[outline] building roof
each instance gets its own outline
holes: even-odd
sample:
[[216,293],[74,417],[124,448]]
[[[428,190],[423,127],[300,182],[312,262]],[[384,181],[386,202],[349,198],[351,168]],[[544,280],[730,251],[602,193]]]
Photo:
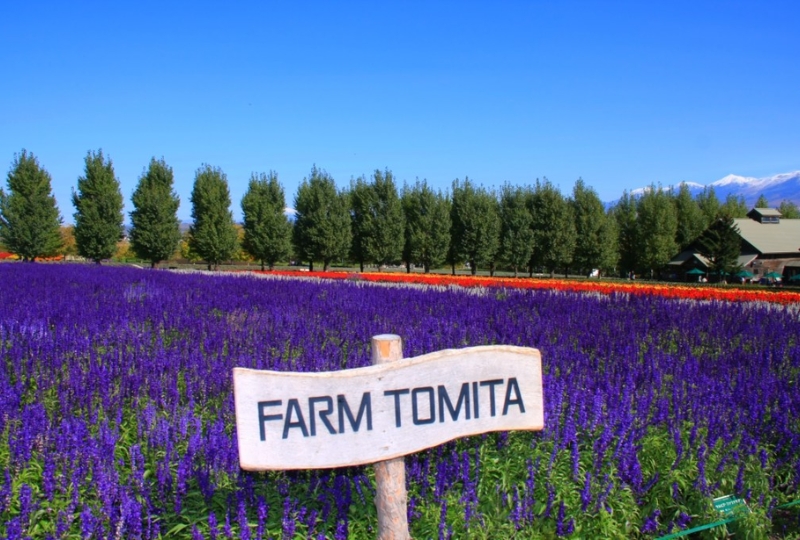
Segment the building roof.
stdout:
[[[738,218],[733,220],[740,232],[740,236],[761,254],[800,254],[800,219],[783,219],[778,223],[764,223],[748,218]],[[771,209],[758,209],[764,216],[763,211]]]

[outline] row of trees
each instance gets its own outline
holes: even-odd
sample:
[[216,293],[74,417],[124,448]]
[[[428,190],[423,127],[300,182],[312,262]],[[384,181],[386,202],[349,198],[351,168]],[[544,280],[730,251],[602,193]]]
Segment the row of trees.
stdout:
[[[587,272],[595,268],[607,273],[657,273],[674,254],[696,242],[702,233],[719,221],[731,227],[733,217],[744,217],[748,209],[741,198],[731,196],[722,203],[710,188],[694,199],[685,185],[674,191],[652,186],[637,197],[627,193],[607,212],[595,191],[579,179],[568,198],[546,179],[529,186],[504,185],[499,191],[489,190],[466,179],[454,181],[449,194],[434,190],[423,180],[399,189],[390,170],[376,170],[371,177],[352,180],[348,188],[338,189],[330,175],[315,166],[300,185],[294,200],[294,224],[285,215],[285,193],[275,173],[253,174],[241,203],[243,218],[241,239],[230,210],[231,202],[226,175],[220,169],[204,164],[196,173],[191,198],[193,220],[188,235],[188,255],[206,261],[210,268],[231,259],[240,247],[265,267],[292,258],[327,268],[333,262],[353,261],[363,269],[365,264],[421,266],[427,272],[437,267],[467,264],[474,274],[480,266],[493,273],[498,267],[518,272]],[[51,191],[51,177],[25,149],[15,157],[7,181],[8,193],[0,189],[0,239],[7,249],[30,261],[54,253],[61,246],[60,215]],[[75,242],[79,255],[98,262],[112,257],[123,234],[123,199],[111,160],[100,151],[87,153],[84,172],[73,192]],[[153,159],[141,176],[132,197],[130,245],[136,255],[154,265],[173,256],[181,237],[177,212],[180,200],[173,189],[173,170],[162,160]],[[784,217],[800,217],[795,205],[782,202]]]

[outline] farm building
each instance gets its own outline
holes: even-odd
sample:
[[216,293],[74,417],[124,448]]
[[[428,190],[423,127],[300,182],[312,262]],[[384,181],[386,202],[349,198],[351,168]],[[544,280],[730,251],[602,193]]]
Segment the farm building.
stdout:
[[[741,239],[741,248],[738,261],[742,268],[753,274],[755,280],[773,272],[780,274],[784,278],[789,278],[800,273],[800,219],[782,219],[782,214],[775,208],[753,208],[745,218],[734,219],[734,223],[738,229]],[[710,262],[700,254],[696,246],[692,246],[673,258],[668,264],[670,271],[676,275],[684,275],[692,269],[697,269],[707,272],[711,267]]]

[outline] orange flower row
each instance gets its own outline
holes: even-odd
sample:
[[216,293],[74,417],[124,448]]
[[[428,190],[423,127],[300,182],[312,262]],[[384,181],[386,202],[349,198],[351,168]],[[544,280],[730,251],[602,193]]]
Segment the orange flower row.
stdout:
[[310,277],[328,279],[347,279],[374,282],[422,284],[436,286],[448,286],[531,289],[544,289],[607,294],[620,293],[700,300],[766,302],[784,304],[800,303],[800,292],[742,288],[734,287],[694,286],[660,283],[593,281],[541,278],[514,278],[433,274],[420,274],[377,272],[354,273],[326,271],[322,272],[302,273],[295,271],[266,271],[262,274],[296,277]]

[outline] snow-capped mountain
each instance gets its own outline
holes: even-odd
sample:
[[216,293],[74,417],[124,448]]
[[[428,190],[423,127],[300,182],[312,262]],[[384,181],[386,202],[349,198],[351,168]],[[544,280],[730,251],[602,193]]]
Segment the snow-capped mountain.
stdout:
[[[800,170],[792,172],[779,174],[773,176],[760,178],[746,177],[731,174],[706,186],[692,182],[684,182],[694,197],[708,187],[712,187],[718,199],[722,201],[730,194],[743,197],[747,206],[753,206],[760,196],[764,196],[771,207],[776,207],[784,200],[793,202],[800,207]],[[640,188],[631,191],[631,195],[640,195],[650,188]],[[680,184],[671,187],[677,189]]]

